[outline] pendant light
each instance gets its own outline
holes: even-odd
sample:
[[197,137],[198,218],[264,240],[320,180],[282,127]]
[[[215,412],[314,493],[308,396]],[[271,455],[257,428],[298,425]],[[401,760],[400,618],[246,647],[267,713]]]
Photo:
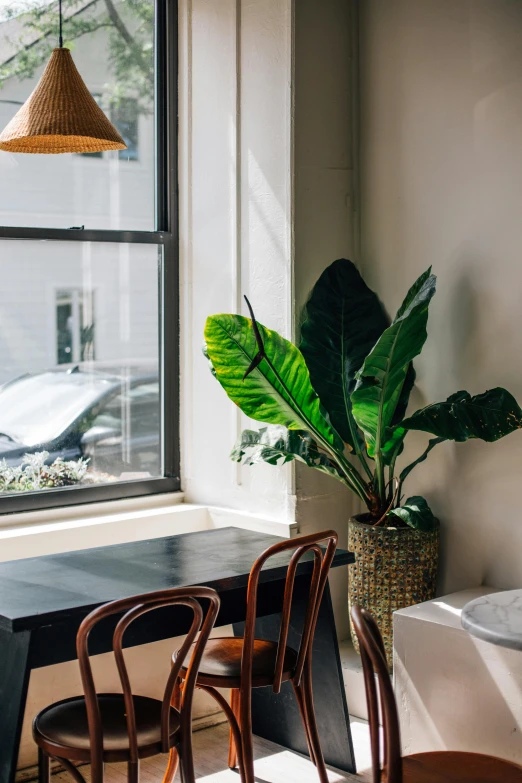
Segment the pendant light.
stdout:
[[125,142],[93,98],[76,68],[69,49],[63,47],[62,26],[62,0],[59,0],[59,47],[54,49],[40,80],[31,95],[0,134],[0,149],[11,152],[44,154],[83,153],[126,149]]

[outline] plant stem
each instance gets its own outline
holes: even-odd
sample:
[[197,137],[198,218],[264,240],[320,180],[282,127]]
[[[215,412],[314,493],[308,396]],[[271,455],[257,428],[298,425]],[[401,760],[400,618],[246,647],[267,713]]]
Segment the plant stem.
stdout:
[[393,496],[393,484],[395,468],[396,461],[397,457],[397,453],[394,453],[391,459],[389,467],[389,487],[390,485],[388,500],[390,500]]
[[350,414],[349,418],[350,424],[350,428],[354,444],[355,451],[358,457],[370,480],[374,477],[367,463],[363,452],[360,445],[359,440],[358,433],[356,429],[352,427],[351,422],[353,418]]
[[329,453],[345,475],[348,483],[353,490],[363,502],[368,505],[369,498],[366,484],[358,472],[348,461],[344,455],[339,452],[325,440],[321,434],[311,426],[310,430],[314,436],[321,444],[325,450]]
[[403,479],[399,479],[397,490],[397,494],[398,504],[400,504],[401,500],[402,493]]
[[375,449],[375,460],[376,468],[377,488],[380,501],[382,507],[384,507],[386,500],[386,491],[384,469],[384,464],[380,447]]
[[[345,375],[346,377],[345,364],[345,359],[344,352],[341,352],[341,371],[343,396],[347,419],[355,451],[369,479],[372,480],[373,476],[360,445],[359,433],[351,408],[351,400],[347,393]],[[342,339],[344,342],[344,299],[342,305],[342,311],[341,320],[343,332]]]
[[367,486],[359,473],[348,461],[344,456],[338,453],[330,446],[330,452],[334,457],[339,466],[347,476],[350,475],[357,483],[361,491],[360,492],[356,492],[360,498],[367,506],[369,503],[369,498]]

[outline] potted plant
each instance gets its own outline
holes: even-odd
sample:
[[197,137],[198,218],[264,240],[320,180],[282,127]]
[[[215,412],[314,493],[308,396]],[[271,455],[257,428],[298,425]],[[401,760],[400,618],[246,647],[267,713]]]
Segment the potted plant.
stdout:
[[[522,427],[522,411],[512,394],[500,387],[475,396],[460,390],[442,402],[431,404],[406,417],[406,410],[415,379],[412,361],[421,351],[427,336],[428,307],[435,292],[436,279],[429,269],[412,285],[392,322],[375,293],[369,289],[353,263],[342,258],[328,267],[318,280],[307,303],[299,347],[257,322],[247,299],[251,319],[229,313],[209,316],[205,329],[206,352],[213,373],[231,399],[247,416],[271,426],[245,430],[232,451],[232,459],[249,465],[262,461],[274,465],[298,460],[329,475],[349,487],[364,504],[366,511],[349,521],[349,546],[357,558],[350,570],[349,600],[365,606],[376,618],[384,638],[389,662],[392,648],[392,611],[434,597],[437,570],[439,523],[423,497],[404,497],[403,486],[415,466],[425,460],[431,450],[444,440],[464,441],[472,437],[492,442]],[[397,465],[408,430],[419,430],[434,435],[421,455],[398,471]]]

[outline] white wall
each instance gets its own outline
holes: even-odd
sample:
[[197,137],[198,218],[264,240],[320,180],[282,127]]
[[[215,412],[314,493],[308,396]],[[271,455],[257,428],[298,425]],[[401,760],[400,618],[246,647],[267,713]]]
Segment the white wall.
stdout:
[[[361,5],[360,39],[362,254],[365,277],[394,313],[411,282],[432,263],[440,284],[430,312],[428,341],[421,359],[417,361],[418,383],[413,399],[415,406],[441,400],[461,388],[475,394],[498,385],[505,386],[522,402],[522,310],[520,306],[522,237],[522,46],[522,3],[509,0],[365,0]],[[408,480],[407,492],[425,495],[442,522],[442,549],[441,590],[447,592],[484,583],[499,587],[518,587],[522,581],[521,534],[519,495],[522,454],[522,435],[517,433],[498,443],[442,444]],[[424,437],[410,437],[407,457],[420,453]]]

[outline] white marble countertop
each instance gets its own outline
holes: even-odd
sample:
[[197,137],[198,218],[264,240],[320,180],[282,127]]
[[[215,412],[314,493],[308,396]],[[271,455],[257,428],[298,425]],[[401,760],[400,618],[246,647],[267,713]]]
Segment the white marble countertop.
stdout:
[[475,637],[499,646],[522,651],[522,589],[502,591],[476,598],[465,605],[462,610],[461,620],[463,628]]

